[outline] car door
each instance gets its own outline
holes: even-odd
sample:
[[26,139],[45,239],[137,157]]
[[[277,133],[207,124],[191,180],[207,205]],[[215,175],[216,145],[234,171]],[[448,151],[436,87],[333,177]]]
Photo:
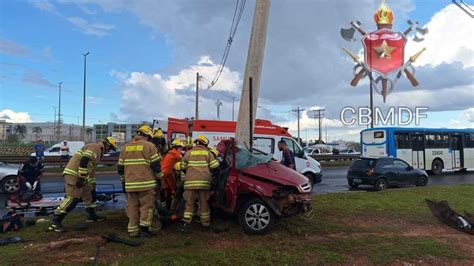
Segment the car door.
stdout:
[[398,183],[404,185],[411,184],[415,183],[416,177],[410,166],[405,162],[399,159],[395,159],[393,162],[394,167],[397,177],[396,176],[397,182]]
[[389,184],[394,184],[398,183],[396,170],[394,167],[392,158],[379,158],[376,165],[375,170],[377,176],[380,176],[386,178]]

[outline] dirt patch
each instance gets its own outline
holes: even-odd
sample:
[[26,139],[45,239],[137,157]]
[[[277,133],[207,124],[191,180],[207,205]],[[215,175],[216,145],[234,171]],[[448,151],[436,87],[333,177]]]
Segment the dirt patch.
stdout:
[[44,252],[55,251],[60,249],[64,249],[71,245],[78,245],[86,243],[97,243],[102,240],[101,239],[100,237],[88,237],[84,238],[73,238],[55,241],[50,242],[46,244],[39,244],[33,247],[35,248],[40,252]]

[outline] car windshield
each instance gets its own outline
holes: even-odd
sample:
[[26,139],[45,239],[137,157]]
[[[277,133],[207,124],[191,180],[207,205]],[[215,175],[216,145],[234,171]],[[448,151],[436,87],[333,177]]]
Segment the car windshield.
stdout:
[[[236,163],[236,169],[241,169],[253,167],[259,164],[267,163],[271,161],[273,157],[270,155],[258,150],[255,150],[255,152],[259,152],[263,154],[258,154],[252,153],[246,148],[242,146],[238,145],[237,144]],[[232,159],[232,155],[229,148],[229,152],[228,156]]]

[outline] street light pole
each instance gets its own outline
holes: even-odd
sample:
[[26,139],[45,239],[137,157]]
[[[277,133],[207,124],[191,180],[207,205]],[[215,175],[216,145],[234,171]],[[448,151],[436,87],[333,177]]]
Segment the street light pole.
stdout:
[[87,55],[91,54],[88,52],[84,54],[82,54],[84,57],[84,71],[83,90],[83,122],[82,127],[81,138],[84,142],[85,140],[85,121],[86,103],[86,63]]
[[58,83],[59,87],[59,98],[58,115],[58,121],[57,125],[58,137],[58,141],[61,137],[61,86],[63,82],[62,81]]

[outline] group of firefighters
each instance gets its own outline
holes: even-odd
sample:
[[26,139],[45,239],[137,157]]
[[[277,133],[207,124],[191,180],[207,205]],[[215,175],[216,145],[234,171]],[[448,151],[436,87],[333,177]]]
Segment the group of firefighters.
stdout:
[[[197,208],[200,216],[201,225],[207,228],[210,226],[210,210],[208,202],[209,198],[212,178],[217,175],[217,170],[220,164],[218,160],[219,153],[215,147],[209,145],[209,140],[202,135],[193,140],[189,137],[184,140],[174,139],[169,146],[161,129],[153,130],[149,125],[143,125],[138,129],[134,138],[122,146],[117,165],[117,170],[121,180],[126,199],[126,213],[129,219],[127,229],[129,237],[152,237],[161,226],[157,213],[157,205],[164,205],[166,210],[175,221],[180,219],[183,223],[180,229],[183,233],[189,232],[189,226]],[[66,196],[64,201],[55,211],[49,230],[57,232],[65,232],[62,221],[81,201],[85,204],[87,215],[87,222],[105,221],[105,217],[96,214],[95,175],[95,169],[103,154],[117,148],[116,140],[112,137],[107,137],[98,143],[87,144],[72,156],[63,172]],[[184,211],[181,206],[184,198]],[[200,204],[196,208],[196,200]]]

